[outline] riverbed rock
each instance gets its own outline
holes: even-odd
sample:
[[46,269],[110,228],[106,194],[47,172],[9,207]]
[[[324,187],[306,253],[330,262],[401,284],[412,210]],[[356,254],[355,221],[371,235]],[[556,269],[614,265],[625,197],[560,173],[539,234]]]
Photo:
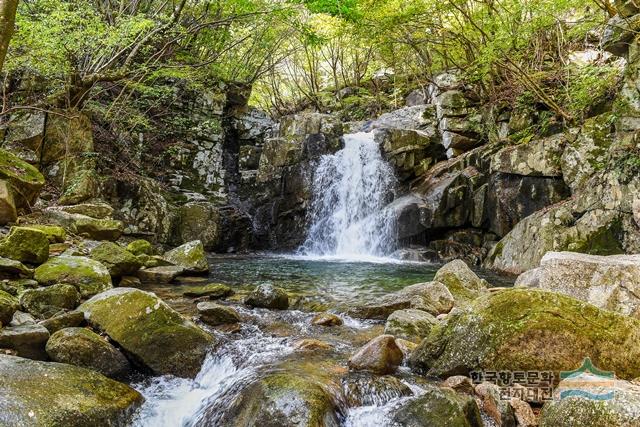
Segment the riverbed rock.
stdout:
[[540,267],[522,274],[517,281],[517,286],[542,289],[561,293],[592,304],[600,308],[640,318],[640,255],[623,255],[601,256],[591,255],[569,252],[548,252],[542,259]]
[[17,298],[10,294],[4,291],[0,290],[0,325],[6,325],[10,323],[12,319],[15,312],[20,308],[20,304]]
[[421,427],[427,425],[435,427],[448,427],[452,426],[465,427],[481,427],[483,424],[478,406],[472,397],[459,394],[452,390],[439,388],[434,386],[427,386],[424,394],[417,398],[411,400],[398,409],[393,418],[396,423],[404,427]]
[[156,267],[142,269],[137,272],[137,277],[144,283],[151,283],[166,284],[171,282],[178,276],[184,273],[184,267],[180,266],[160,266]]
[[49,241],[46,234],[38,230],[26,227],[12,227],[9,235],[0,242],[0,256],[26,263],[35,264],[42,264],[49,258]]
[[30,208],[36,200],[39,193],[45,182],[44,176],[33,166],[25,162],[7,150],[0,149],[0,179],[4,180],[8,182],[12,190],[17,208]]
[[38,427],[61,426],[72,427],[125,425],[135,409],[144,400],[139,393],[126,385],[109,379],[95,372],[66,364],[38,362],[18,357],[0,355],[0,396],[0,424],[8,426],[29,426]]
[[[295,373],[285,373],[272,374],[255,382],[245,389],[219,422],[211,422],[211,425],[223,425],[233,427],[266,426],[297,427],[336,427],[340,425],[336,412],[335,404],[330,391],[322,382],[311,376]],[[213,418],[214,412],[219,412],[218,408],[212,408],[207,413]],[[205,416],[205,422],[209,417]]]
[[230,307],[206,301],[197,304],[197,308],[200,320],[211,326],[216,326],[224,324],[238,323],[241,319],[237,311]]
[[498,426],[503,427],[516,427],[516,421],[513,409],[508,400],[502,399],[500,386],[499,385],[487,382],[483,382],[475,386],[475,392],[479,399],[481,408],[489,417],[495,421]]
[[80,295],[78,291],[74,286],[67,284],[58,284],[41,288],[25,290],[20,297],[20,303],[24,309],[37,318],[48,318],[64,310],[71,310],[77,307],[80,302]]
[[42,224],[30,224],[26,227],[33,229],[43,232],[47,237],[51,244],[57,243],[61,243],[65,242],[67,236],[66,231],[62,227],[54,225]]
[[199,286],[196,285],[192,286],[187,286],[183,288],[183,295],[192,298],[207,297],[212,300],[222,299],[234,294],[234,292],[229,286],[222,284],[217,284],[213,283]]
[[110,242],[102,242],[96,246],[91,250],[90,257],[107,267],[109,272],[112,277],[121,277],[127,275],[133,275],[140,269],[142,265],[139,259],[133,254],[116,243]]
[[356,371],[367,371],[382,375],[393,373],[403,360],[403,353],[397,345],[393,336],[389,335],[382,335],[369,342],[352,356],[348,362],[349,368]]
[[90,325],[105,333],[124,350],[131,360],[155,374],[170,374],[182,377],[194,377],[199,371],[208,351],[215,343],[214,338],[172,309],[154,294],[131,288],[116,288],[97,295],[81,305],[78,310],[83,312]]
[[126,250],[135,255],[153,255],[155,251],[153,245],[148,241],[143,239],[139,239],[131,242],[126,246]]
[[77,311],[71,311],[69,312],[61,313],[49,318],[38,323],[44,327],[48,330],[51,335],[58,331],[65,328],[78,327],[84,325],[85,323],[84,313]]
[[313,318],[311,322],[313,325],[320,326],[339,326],[344,323],[342,319],[338,316],[332,313],[326,312],[324,313],[320,313]]
[[446,264],[438,270],[433,280],[444,284],[453,295],[456,305],[465,305],[484,294],[487,290],[488,284],[485,280],[480,278],[468,267],[464,261],[459,260],[455,260]]
[[77,366],[96,371],[110,378],[123,378],[130,370],[130,366],[125,356],[109,342],[87,328],[72,327],[59,330],[51,335],[46,345],[46,352],[53,361]]
[[551,370],[556,371],[576,369],[585,357],[590,356],[598,368],[615,371],[620,378],[634,378],[640,375],[640,368],[634,361],[640,354],[640,321],[595,307],[564,295],[545,291],[518,288],[503,290],[475,301],[470,308],[448,317],[447,321],[434,327],[430,334],[412,354],[410,365],[415,369],[437,377],[445,377],[453,375],[468,375],[471,370]]
[[83,235],[95,240],[102,240],[115,241],[122,235],[124,228],[122,221],[109,218],[94,218],[87,215],[76,213],[69,213],[57,207],[45,209],[45,213],[50,222],[56,223],[72,233],[79,235]]
[[413,309],[397,310],[388,317],[385,327],[385,334],[392,335],[397,338],[403,338],[412,341],[418,342],[429,334],[430,330],[437,322],[435,317],[429,313],[424,311]]
[[342,384],[347,402],[350,407],[369,406],[379,406],[393,399],[412,396],[413,393],[410,387],[398,378],[390,375],[385,375],[381,376],[367,372],[349,372],[342,380]]
[[9,326],[15,326],[32,325],[37,323],[35,318],[31,314],[20,311],[16,311],[14,314]]
[[8,181],[4,180],[0,180],[0,225],[5,225],[10,223],[14,223],[18,217],[17,213],[17,209],[15,200],[14,191]]
[[475,388],[473,383],[469,377],[460,375],[456,375],[448,378],[440,384],[441,386],[450,388],[459,393],[463,393],[471,395],[475,395]]
[[257,287],[245,298],[244,303],[252,307],[285,310],[289,307],[289,298],[287,293],[282,289],[269,284],[264,284]]
[[87,298],[112,288],[111,278],[108,269],[102,264],[89,258],[81,256],[71,256],[64,255],[52,258],[46,263],[36,268],[34,277],[37,282],[44,286],[50,286],[57,283],[63,283],[73,285],[79,292],[83,298]]
[[20,326],[13,326],[0,329],[0,348],[14,350],[18,356],[35,360],[48,360],[45,350],[45,345],[50,335],[47,329],[40,325],[22,325]]
[[92,218],[99,219],[107,219],[112,218],[114,210],[112,206],[106,203],[83,203],[67,206],[63,206],[59,207],[60,210],[71,214],[78,214],[87,216]]
[[[607,427],[628,426],[628,427],[640,425],[640,386],[629,382],[615,379],[607,379],[588,373],[582,373],[577,379],[581,383],[577,387],[573,379],[562,380],[554,392],[554,399],[545,403],[542,410],[540,420],[540,427],[598,426]],[[578,390],[595,395],[606,395],[613,392],[607,399],[596,399],[585,396],[577,396],[560,398],[559,394],[569,390]]]
[[175,265],[185,268],[185,272],[194,273],[205,273],[209,271],[209,263],[208,263],[202,242],[198,240],[194,240],[178,247],[164,254],[163,258]]
[[8,277],[29,278],[33,277],[33,270],[22,263],[22,262],[14,260],[8,258],[0,257],[0,277]]
[[538,422],[537,418],[530,405],[526,402],[518,398],[512,398],[509,400],[509,404],[512,408],[518,426],[525,427],[534,427],[538,426]]
[[410,308],[425,311],[435,316],[448,313],[454,307],[455,299],[447,287],[442,282],[433,281],[431,282],[421,283],[409,286],[400,291],[400,294],[412,296],[410,303]]

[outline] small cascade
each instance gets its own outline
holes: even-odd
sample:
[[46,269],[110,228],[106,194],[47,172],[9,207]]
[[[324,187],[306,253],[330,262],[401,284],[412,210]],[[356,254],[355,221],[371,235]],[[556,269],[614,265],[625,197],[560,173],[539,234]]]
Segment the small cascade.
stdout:
[[347,259],[388,256],[394,251],[396,242],[395,233],[395,215],[393,209],[385,208],[393,197],[393,192],[396,182],[392,167],[384,160],[372,133],[357,133],[344,136],[345,147],[335,154],[323,156],[315,171],[312,188],[313,197],[310,215],[311,224],[307,238],[300,251],[303,255],[317,257],[331,257]]

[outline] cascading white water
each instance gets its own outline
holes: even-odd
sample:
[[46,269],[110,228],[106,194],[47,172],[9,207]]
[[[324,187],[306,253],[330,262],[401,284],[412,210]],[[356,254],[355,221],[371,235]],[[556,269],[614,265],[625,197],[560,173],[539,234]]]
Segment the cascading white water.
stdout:
[[379,146],[374,139],[373,133],[358,133],[345,135],[345,148],[332,155],[326,155],[322,157],[315,171],[312,188],[313,197],[310,215],[311,224],[307,238],[300,252],[308,256],[325,256],[350,259],[388,256],[395,248],[395,215],[392,209],[385,209],[396,181],[392,168],[382,157]]

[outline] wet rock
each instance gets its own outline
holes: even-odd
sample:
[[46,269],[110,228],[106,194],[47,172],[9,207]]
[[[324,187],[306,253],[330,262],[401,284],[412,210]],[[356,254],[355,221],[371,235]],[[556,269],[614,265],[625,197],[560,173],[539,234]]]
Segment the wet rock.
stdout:
[[208,297],[213,300],[225,298],[234,294],[234,292],[229,286],[222,284],[206,284],[208,285],[196,286],[190,286],[183,288],[183,295],[191,298]]
[[532,288],[538,288],[561,293],[592,304],[600,308],[614,311],[636,317],[640,317],[640,299],[637,295],[640,288],[640,255],[624,255],[602,256],[591,255],[568,252],[549,252],[543,257],[540,267],[525,273],[518,278],[517,285]]
[[154,255],[154,249],[152,244],[146,240],[142,239],[138,239],[129,243],[126,247],[126,250],[135,255]]
[[434,316],[427,312],[413,309],[397,310],[388,317],[385,327],[385,334],[392,335],[396,337],[418,342],[429,334],[430,330],[437,322]]
[[84,299],[104,291],[112,288],[111,278],[109,272],[105,266],[98,262],[89,258],[80,256],[70,256],[62,255],[51,259],[46,263],[36,268],[34,277],[37,282],[44,286],[50,286],[57,283],[63,283],[73,285]]
[[211,336],[176,312],[154,294],[131,288],[116,288],[97,295],[81,305],[78,310],[83,312],[89,324],[106,334],[123,349],[134,362],[156,374],[170,374],[182,377],[194,377],[200,369],[208,350],[216,343]]
[[241,319],[237,311],[230,307],[210,302],[201,302],[197,304],[197,308],[200,320],[211,326],[216,326],[224,324],[238,323]]
[[344,323],[342,319],[338,316],[332,313],[324,312],[326,313],[321,313],[315,316],[314,317],[311,322],[313,325],[322,326],[339,326]]
[[284,290],[274,286],[265,284],[259,286],[255,289],[246,297],[244,303],[252,307],[285,310],[289,307],[289,298],[287,294]]
[[483,425],[478,407],[474,399],[468,396],[462,395],[448,389],[441,389],[434,386],[427,386],[426,393],[415,399],[411,400],[397,411],[394,416],[394,421],[400,425],[408,427],[420,427],[425,425],[425,420],[428,420],[428,425],[435,427],[449,427],[453,426],[466,427],[479,427]]
[[65,242],[67,236],[66,231],[62,227],[54,225],[38,224],[31,224],[26,227],[33,229],[43,232],[47,237],[51,244],[57,243],[61,243]]
[[57,425],[72,427],[119,425],[125,425],[136,407],[142,403],[143,399],[139,393],[128,386],[109,379],[95,372],[66,364],[37,362],[17,357],[0,355],[0,393],[3,397],[0,401],[0,425],[20,425],[38,427],[46,427]]
[[184,268],[185,272],[194,273],[205,273],[209,271],[209,265],[205,254],[203,245],[201,241],[195,240],[174,249],[164,254],[163,258],[175,265]]
[[350,407],[369,406],[375,405],[379,406],[383,405],[391,400],[414,395],[411,388],[399,379],[393,376],[387,375],[382,376],[373,374],[366,372],[350,372],[346,377],[341,380],[347,403]]
[[45,182],[44,176],[33,166],[25,162],[7,150],[0,149],[0,178],[8,183],[11,187],[17,208],[30,208],[34,203],[39,193]]
[[99,262],[108,268],[109,272],[112,277],[121,277],[127,275],[134,275],[142,266],[139,260],[136,256],[119,245],[112,242],[102,242],[93,248],[90,254],[90,258]]
[[37,360],[48,360],[45,350],[45,345],[49,337],[49,333],[47,329],[40,325],[21,325],[23,326],[7,327],[0,329],[0,348],[15,350],[16,354],[21,357]]
[[442,382],[441,386],[450,388],[457,392],[471,395],[475,395],[475,388],[473,383],[469,377],[463,376],[457,375],[459,376],[452,376],[448,378]]
[[367,371],[379,374],[392,374],[403,361],[403,353],[397,345],[393,336],[389,335],[381,335],[368,343],[352,356],[349,360],[348,364],[350,369],[358,371]]
[[[220,422],[211,422],[210,425],[221,425],[239,427],[244,427],[260,425],[265,426],[300,427],[314,427],[319,426],[336,427],[340,425],[331,393],[324,384],[315,378],[304,375],[283,373],[272,374],[251,384],[231,406]],[[214,416],[212,408],[207,415]]]
[[161,266],[142,269],[137,272],[137,277],[144,283],[153,283],[164,284],[172,282],[179,275],[184,273],[184,268],[180,266]]
[[623,17],[616,15],[609,20],[605,29],[602,40],[602,45],[605,50],[617,56],[625,56],[629,53],[629,48],[632,44],[634,39],[634,35],[640,27],[640,15],[637,14],[632,16],[623,18]]
[[331,350],[333,347],[328,343],[320,340],[314,339],[303,339],[294,343],[293,346],[296,350],[303,351]]
[[538,425],[538,421],[530,405],[522,400],[517,398],[513,398],[508,401],[513,410],[516,421],[518,426],[527,427],[534,427]]
[[71,310],[76,308],[80,302],[80,294],[74,286],[66,284],[57,284],[47,287],[27,290],[22,293],[20,297],[20,303],[24,309],[37,318],[48,318],[64,310]]
[[14,277],[29,278],[33,277],[33,270],[29,268],[23,264],[19,261],[13,260],[8,258],[0,257],[0,276],[5,277]]
[[70,327],[58,331],[51,335],[46,345],[46,352],[53,361],[77,366],[96,371],[110,378],[122,378],[129,372],[131,368],[125,356],[110,343],[95,333],[86,328]]
[[409,286],[400,291],[400,294],[411,296],[410,304],[410,308],[425,311],[435,316],[450,312],[454,305],[455,301],[453,296],[447,287],[443,284],[436,281],[431,282],[421,283]]
[[480,278],[461,260],[454,260],[439,269],[434,278],[434,281],[440,282],[446,286],[453,296],[457,305],[463,305],[467,304],[485,293],[488,285],[486,281]]
[[481,409],[501,427],[516,427],[516,422],[514,412],[512,407],[507,400],[501,398],[500,386],[492,383],[484,382],[475,386],[475,392],[480,400]]
[[62,313],[39,322],[39,325],[43,326],[48,330],[51,335],[58,331],[65,328],[78,327],[84,325],[85,323],[84,313],[77,311],[72,311],[70,312]]
[[402,352],[404,357],[403,360],[406,361],[409,359],[412,353],[418,346],[418,344],[404,339],[398,338],[395,340],[397,345],[400,349]]
[[39,287],[38,282],[32,279],[14,279],[8,280],[0,281],[0,290],[4,291],[14,296],[18,295],[26,289],[31,289]]
[[36,320],[31,314],[19,311],[16,311],[14,314],[9,326],[15,326],[32,325],[36,324]]
[[[584,373],[575,379],[567,379],[559,383],[554,393],[554,399],[545,403],[542,409],[539,426],[544,427],[566,427],[579,425],[584,426],[602,426],[606,427],[623,426],[634,426],[640,424],[640,387],[636,384],[614,379],[608,379],[588,373]],[[598,396],[608,396],[603,399],[595,399],[584,396],[577,396],[560,398],[560,394],[565,391],[575,389]],[[578,380],[580,385],[575,385]]]
[[[563,295],[539,290],[517,289],[508,289],[481,298],[473,303],[469,310],[450,315],[447,321],[434,327],[431,333],[412,354],[410,364],[413,368],[438,377],[457,375],[467,375],[472,370],[484,369],[535,370],[572,370],[581,365],[583,359],[590,355],[598,368],[615,371],[620,378],[633,378],[640,374],[640,369],[633,361],[640,352],[638,341],[640,334],[640,321],[598,308]],[[625,352],[620,352],[619,348],[625,348]]]
[[0,290],[0,325],[6,325],[10,323],[12,319],[15,312],[20,308],[20,304],[17,298],[10,294],[4,291]]
[[40,264],[45,262],[49,256],[49,242],[46,234],[38,230],[26,227],[12,227],[9,235],[0,242],[0,256],[22,262],[34,264]]

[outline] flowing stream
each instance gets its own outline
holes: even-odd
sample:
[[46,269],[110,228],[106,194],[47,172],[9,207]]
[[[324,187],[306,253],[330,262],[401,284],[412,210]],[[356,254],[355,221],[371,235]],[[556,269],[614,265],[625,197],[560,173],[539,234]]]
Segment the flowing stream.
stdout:
[[385,208],[391,200],[396,181],[392,167],[382,157],[378,143],[374,139],[373,133],[357,133],[344,136],[345,147],[334,154],[322,157],[314,173],[312,189],[313,198],[310,215],[310,226],[307,239],[299,252],[310,257],[328,257],[337,259],[360,260],[377,257],[385,257],[391,254],[395,248],[395,215],[393,210]]

